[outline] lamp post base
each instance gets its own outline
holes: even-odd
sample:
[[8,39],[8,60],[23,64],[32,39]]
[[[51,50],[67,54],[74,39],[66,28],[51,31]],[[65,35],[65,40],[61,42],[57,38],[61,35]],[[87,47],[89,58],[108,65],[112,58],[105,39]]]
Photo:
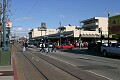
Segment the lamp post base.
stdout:
[[2,47],[3,52],[4,51],[7,51],[8,49],[8,47]]

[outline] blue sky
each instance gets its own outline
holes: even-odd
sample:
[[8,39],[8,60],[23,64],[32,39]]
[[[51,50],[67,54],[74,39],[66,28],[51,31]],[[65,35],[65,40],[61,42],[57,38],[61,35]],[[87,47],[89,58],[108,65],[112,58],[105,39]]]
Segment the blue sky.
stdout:
[[12,32],[22,36],[27,34],[30,29],[39,27],[41,26],[41,22],[46,22],[47,28],[53,28],[57,29],[59,26],[59,22],[61,22],[63,27],[64,26],[70,24],[76,26],[80,25],[79,24],[79,20],[83,20],[97,16],[98,17],[107,17],[108,10],[109,11],[111,12],[110,16],[116,15],[120,14],[120,0],[10,0],[12,1],[8,4],[12,5],[8,8],[12,11],[10,12],[14,15],[9,16],[13,23],[13,25]]

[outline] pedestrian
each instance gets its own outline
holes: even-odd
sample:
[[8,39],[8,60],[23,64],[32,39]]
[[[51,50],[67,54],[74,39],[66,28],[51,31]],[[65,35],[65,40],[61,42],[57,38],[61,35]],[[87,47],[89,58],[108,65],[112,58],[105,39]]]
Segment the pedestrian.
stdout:
[[48,54],[49,50],[49,47],[47,41],[45,44],[45,50]]
[[45,52],[44,45],[44,44],[43,42],[41,46],[40,53],[41,51]]
[[26,50],[25,46],[25,42],[24,41],[22,45],[23,47],[22,51],[24,52]]
[[29,43],[25,42],[25,49],[28,50],[28,44]]
[[51,52],[54,52],[52,51],[56,52],[55,47],[56,49],[56,47],[55,43],[51,43],[54,45],[52,45],[52,49]]

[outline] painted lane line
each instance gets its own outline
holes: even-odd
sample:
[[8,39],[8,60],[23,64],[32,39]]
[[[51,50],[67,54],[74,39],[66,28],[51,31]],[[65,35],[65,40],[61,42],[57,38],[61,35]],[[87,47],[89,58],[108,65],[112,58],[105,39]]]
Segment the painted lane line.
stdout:
[[[49,55],[47,55],[43,53],[41,53],[41,54],[46,56],[57,60],[65,63],[76,67],[76,65],[70,63],[60,59],[54,57]],[[84,70],[88,72],[96,75],[104,78],[110,80],[114,80],[112,79],[111,79],[102,75],[96,73],[92,71],[86,70]],[[32,53],[32,55],[33,55],[33,54]],[[60,54],[59,53],[59,55],[60,55]],[[34,56],[35,56],[35,55],[34,54]],[[36,55],[36,57],[37,57],[37,56]]]
[[76,67],[76,65],[70,63],[60,59],[54,57],[49,55],[47,55],[43,53],[41,53],[41,54],[46,56],[57,60],[65,63]]
[[32,60],[34,60],[38,62],[40,60],[36,57],[32,57]]
[[88,72],[96,75],[104,78],[110,80],[114,80],[109,78],[99,74],[89,70],[84,70]]

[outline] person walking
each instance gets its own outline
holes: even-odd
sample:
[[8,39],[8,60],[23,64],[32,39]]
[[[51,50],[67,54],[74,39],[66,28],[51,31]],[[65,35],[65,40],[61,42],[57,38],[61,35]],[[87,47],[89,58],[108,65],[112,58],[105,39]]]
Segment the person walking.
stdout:
[[28,44],[29,43],[25,42],[25,49],[28,50]]
[[51,52],[54,52],[52,51],[56,52],[55,47],[56,49],[56,47],[55,43],[51,43],[53,44]]
[[22,52],[25,52],[26,48],[25,47],[25,43],[24,41],[22,45],[23,47]]
[[49,47],[47,41],[45,44],[45,50],[48,54],[49,50]]
[[45,52],[44,45],[44,44],[43,42],[41,46],[40,53],[41,51]]

